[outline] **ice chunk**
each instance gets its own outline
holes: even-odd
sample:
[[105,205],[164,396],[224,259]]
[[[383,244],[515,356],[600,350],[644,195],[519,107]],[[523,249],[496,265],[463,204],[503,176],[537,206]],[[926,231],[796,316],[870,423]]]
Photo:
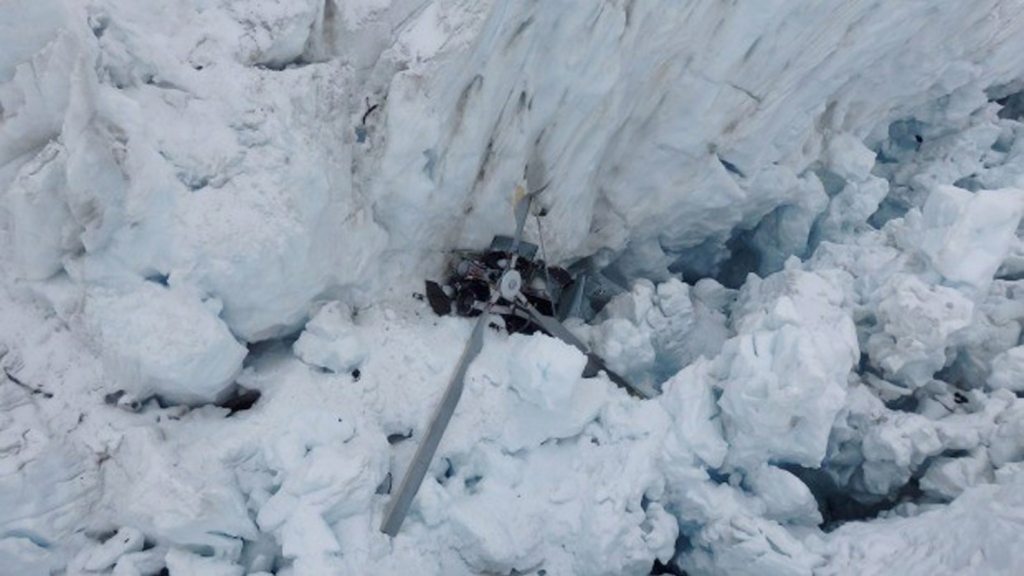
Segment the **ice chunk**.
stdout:
[[0,550],[15,550],[15,555],[6,558],[23,559],[27,566],[50,566],[60,563],[63,543],[71,544],[72,536],[99,501],[101,481],[95,465],[50,432],[46,417],[26,391],[14,385],[0,371]]
[[1016,401],[996,418],[996,428],[989,439],[989,456],[995,468],[1000,468],[1009,463],[1014,463],[1024,461],[1024,402]]
[[872,334],[864,347],[873,364],[880,367],[887,376],[908,387],[923,386],[946,362],[945,350],[951,335],[970,324],[975,305],[960,291],[943,286],[930,286],[916,276],[902,273],[894,275],[878,293],[877,320],[881,330]]
[[[717,381],[710,375],[711,361],[699,358],[697,361],[683,369],[664,384],[663,392],[659,399],[667,412],[673,416],[673,425],[671,435],[676,450],[684,449],[697,457],[709,468],[718,468],[722,466],[728,450],[728,445],[724,437],[719,409],[715,402],[713,384]],[[693,463],[683,461],[678,463],[673,459],[665,464],[673,466],[688,465]]]
[[906,483],[914,470],[924,462],[927,457],[935,455],[942,451],[943,446],[932,423],[927,419],[916,414],[902,413],[895,413],[890,415],[880,425],[870,428],[864,438],[862,448],[865,461],[863,465],[863,476],[864,488],[871,494],[887,494],[892,490]]
[[733,322],[740,334],[726,342],[721,355],[716,358],[715,376],[720,379],[721,396],[718,401],[730,448],[730,459],[734,464],[748,468],[769,460],[817,467],[825,456],[830,428],[845,399],[847,377],[859,355],[855,331],[849,312],[843,308],[844,294],[838,283],[819,275],[792,269],[775,274],[763,281],[752,279],[743,288],[734,309]]
[[816,526],[823,521],[816,501],[809,488],[798,478],[788,471],[766,464],[749,472],[743,481],[756,496],[764,502],[765,508],[764,517],[782,523],[787,523]]
[[649,328],[645,325],[638,325],[624,318],[613,318],[604,322],[599,326],[598,343],[594,351],[605,360],[610,368],[623,375],[634,380],[641,378],[655,366],[656,355]]
[[863,182],[847,182],[841,191],[830,199],[826,212],[816,224],[820,240],[840,241],[867,225],[867,221],[878,209],[879,205],[889,192],[889,183],[883,178],[868,176]]
[[957,458],[941,457],[932,461],[920,482],[921,489],[927,494],[941,498],[951,500],[960,495],[963,491],[972,486],[983,483],[990,483],[994,480],[992,468],[985,453],[982,451],[970,456]]
[[314,0],[284,3],[264,0],[256,2],[231,3],[227,5],[230,11],[248,33],[242,37],[239,47],[239,58],[246,64],[261,64],[273,67],[282,67],[299,59],[306,49],[311,30],[321,8]]
[[713,485],[706,483],[690,488],[679,504],[682,517],[696,522],[700,527],[685,535],[692,546],[680,556],[680,564],[687,572],[718,576],[735,575],[809,576],[822,561],[820,556],[806,547],[797,537],[779,524],[756,515],[755,500],[728,485]]
[[517,392],[522,399],[543,409],[555,413],[565,413],[569,411],[573,391],[587,362],[585,356],[576,348],[559,340],[543,336],[526,337],[514,334],[510,339],[510,344],[514,346],[514,352],[508,357],[508,367],[511,387]]
[[116,449],[116,455],[122,466],[104,468],[104,482],[121,488],[104,493],[103,505],[116,525],[132,526],[157,542],[208,551],[221,558],[236,560],[241,553],[242,539],[256,539],[257,531],[236,484],[234,471],[224,463],[215,444],[206,440],[184,448],[177,442],[169,442],[161,431],[151,427],[137,427],[123,437]]
[[986,382],[989,387],[995,389],[1006,389],[1016,392],[1024,392],[1024,346],[1015,346],[996,356],[991,363],[991,374]]
[[308,364],[321,367],[339,373],[348,373],[360,367],[365,360],[368,352],[356,326],[352,323],[352,310],[341,302],[333,301],[326,304],[318,311],[294,344],[295,354]]
[[61,259],[73,246],[75,225],[62,194],[66,185],[65,174],[67,155],[65,148],[57,143],[50,143],[22,168],[8,192],[8,207],[11,213],[12,237],[15,260],[23,277],[31,279],[45,279],[61,269]]
[[158,394],[170,401],[188,403],[205,403],[217,401],[233,382],[248,351],[233,336],[209,305],[187,290],[163,286],[150,282],[140,282],[125,292],[98,288],[90,290],[84,299],[83,323],[95,339],[95,345],[117,375],[121,386],[141,397]]
[[274,480],[263,495],[250,493],[258,527],[263,533],[272,535],[281,546],[281,554],[293,561],[297,571],[304,573],[334,573],[342,570],[339,557],[356,551],[366,544],[360,539],[339,537],[348,520],[358,519],[359,535],[370,529],[364,515],[376,497],[375,492],[387,473],[388,456],[383,449],[384,438],[358,433],[350,418],[340,417],[334,412],[316,409],[306,409],[295,413],[291,420],[278,421],[276,434],[264,440],[262,452],[266,470],[273,474]]
[[98,547],[90,551],[84,560],[83,567],[86,571],[98,572],[114,566],[122,556],[129,553],[141,551],[145,543],[145,537],[139,530],[129,527],[123,527]]
[[852,360],[827,355],[811,335],[794,326],[785,326],[775,331],[741,335],[727,342],[720,358],[729,365],[723,375],[722,395],[718,402],[734,462],[742,466],[770,460],[816,467],[825,456],[829,431],[845,397],[845,374],[852,366]]
[[704,279],[692,288],[674,277],[655,286],[648,280],[638,280],[629,292],[618,295],[609,303],[600,316],[603,320],[591,334],[595,341],[595,351],[608,361],[610,367],[634,382],[661,383],[701,356],[714,357],[730,334],[726,319],[725,310],[731,301],[733,292],[710,279]]
[[1015,189],[983,190],[973,194],[963,189],[951,186],[939,186],[931,192],[922,210],[924,231],[920,248],[931,260],[936,270],[952,282],[965,284],[979,290],[986,290],[996,271],[1008,254],[1024,209],[1024,191]]
[[876,160],[876,153],[867,148],[864,143],[853,135],[848,133],[831,135],[826,146],[824,157],[829,169],[842,179],[857,183],[862,182],[870,178],[870,174]]

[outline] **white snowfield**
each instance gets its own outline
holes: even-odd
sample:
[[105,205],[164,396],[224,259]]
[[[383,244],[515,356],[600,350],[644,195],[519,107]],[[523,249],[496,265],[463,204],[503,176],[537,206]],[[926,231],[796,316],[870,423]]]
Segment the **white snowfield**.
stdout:
[[[1024,575],[1024,58],[1024,2],[897,0],[754,1],[283,0],[3,0],[0,14],[0,575],[568,575]],[[569,326],[626,378],[661,390],[653,400],[633,399],[604,377],[581,379],[584,355],[556,339],[489,330],[449,429],[397,538],[379,532],[380,520],[471,332],[471,320],[437,316],[411,294],[442,273],[449,249],[485,247],[493,234],[513,232],[512,192],[518,184],[534,192],[545,217],[529,220],[524,238],[543,245],[548,260],[566,264],[585,257],[628,286],[592,323]],[[262,394],[250,409],[224,408],[240,387]]]

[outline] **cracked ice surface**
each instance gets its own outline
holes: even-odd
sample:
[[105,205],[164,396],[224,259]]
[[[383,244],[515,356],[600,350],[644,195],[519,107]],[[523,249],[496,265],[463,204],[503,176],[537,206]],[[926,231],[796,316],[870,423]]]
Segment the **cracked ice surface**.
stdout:
[[[1016,2],[563,2],[362,0],[138,3],[121,0],[9,0],[0,7],[0,388],[0,573],[227,574],[648,574],[655,560],[690,574],[1016,574],[1024,570],[1020,544],[1024,409],[1021,403],[1024,246],[1018,231],[1024,207],[1024,128],[1012,103],[1023,86],[1024,7]],[[535,191],[548,216],[525,229],[558,262],[586,256],[629,286],[591,325],[572,325],[618,372],[663,390],[656,400],[637,402],[601,378],[581,379],[582,356],[550,337],[491,333],[468,377],[466,394],[400,535],[392,541],[376,529],[471,328],[463,319],[437,318],[407,295],[439,272],[448,248],[481,246],[512,227],[510,191],[519,183]],[[209,404],[231,396],[236,384],[262,392],[254,408],[237,413]]]

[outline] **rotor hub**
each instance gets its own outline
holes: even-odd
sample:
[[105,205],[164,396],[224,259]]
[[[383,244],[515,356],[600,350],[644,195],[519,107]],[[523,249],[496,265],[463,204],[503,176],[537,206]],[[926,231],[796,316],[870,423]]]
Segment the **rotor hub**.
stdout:
[[508,270],[502,276],[499,285],[499,292],[503,298],[510,301],[514,301],[520,292],[522,284],[522,279],[520,273],[515,270]]

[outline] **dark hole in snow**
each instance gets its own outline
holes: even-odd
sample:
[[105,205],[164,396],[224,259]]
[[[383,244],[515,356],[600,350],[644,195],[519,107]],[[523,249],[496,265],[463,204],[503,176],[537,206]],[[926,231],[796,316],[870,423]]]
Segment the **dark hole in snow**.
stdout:
[[238,386],[232,395],[227,399],[219,404],[220,407],[229,409],[229,416],[241,411],[249,410],[261,397],[261,391],[254,389],[249,389]]
[[91,31],[97,39],[102,38],[109,25],[109,18],[105,16],[100,16],[98,17],[91,17],[88,19]]
[[741,178],[745,178],[746,177],[743,171],[735,164],[723,158],[719,157],[718,159],[721,164],[728,172]]
[[170,576],[170,574],[169,570],[165,565],[157,574],[157,576]]
[[729,484],[729,474],[722,473],[722,472],[716,469],[710,469],[710,468],[706,470],[710,481],[720,484]]
[[104,403],[108,405],[117,405],[118,401],[124,396],[125,392],[124,390],[119,390],[109,393],[104,396]]
[[192,174],[184,171],[180,171],[176,173],[177,179],[191,191],[196,192],[208,187],[210,182],[209,176]]
[[716,280],[727,288],[738,289],[745,283],[748,274],[758,272],[761,262],[761,256],[751,244],[752,231],[739,231],[725,244],[730,256],[720,265]]
[[826,193],[830,198],[839,194],[847,184],[846,180],[834,172],[825,168],[820,168],[813,171],[821,182]]
[[915,118],[909,118],[895,121],[889,125],[888,132],[891,145],[899,149],[917,151],[923,142],[923,134],[927,129],[927,125]]
[[482,479],[482,476],[478,475],[474,475],[465,479],[464,485],[466,489],[469,493],[477,493],[477,487]]
[[103,529],[97,532],[92,532],[86,531],[86,536],[101,543],[107,542],[116,536],[118,529],[110,527],[112,528]]
[[169,282],[169,275],[162,273],[155,273],[147,276],[145,278],[146,281],[155,283],[165,287],[167,287]]
[[409,430],[403,433],[393,433],[387,435],[387,440],[390,445],[394,445],[411,438],[412,434],[412,430]]
[[353,381],[357,382],[360,380],[361,376],[361,371],[357,368],[352,370],[351,375],[353,379]]
[[1005,119],[1018,120],[1024,119],[1024,91],[1016,92],[995,100],[995,102],[1003,106],[998,112],[998,117]]
[[685,576],[688,574],[671,560],[668,564],[664,564],[656,559],[651,569],[650,575],[653,576],[665,575],[680,576]]
[[392,487],[393,478],[391,473],[389,472],[377,487],[374,494],[381,495],[386,495],[391,493]]
[[721,247],[720,241],[709,238],[698,245],[687,249],[668,267],[670,273],[681,275],[683,282],[693,285],[703,278],[713,276],[715,266]]
[[294,332],[282,336],[277,338],[272,338],[255,342],[251,342],[246,345],[248,352],[243,362],[243,367],[250,367],[262,362],[273,363],[277,362],[280,358],[289,358],[293,357],[293,349],[294,345],[302,331],[302,327],[297,327]]
[[[781,465],[779,466],[793,474],[807,485],[817,502],[823,521],[821,527],[823,531],[830,532],[848,522],[855,521],[871,520],[903,503],[916,501],[922,498],[923,493],[920,489],[917,476],[913,477],[905,484],[886,496],[879,496],[876,502],[870,503],[859,501],[844,487],[837,485],[833,477],[824,469],[812,469],[794,465]],[[923,465],[920,470],[927,468]]]
[[300,54],[297,56],[289,60],[262,62],[256,64],[255,67],[258,69],[279,72],[291,69],[301,68],[313,63]]
[[894,411],[907,412],[915,412],[921,403],[915,395],[909,394],[885,402],[886,407]]

